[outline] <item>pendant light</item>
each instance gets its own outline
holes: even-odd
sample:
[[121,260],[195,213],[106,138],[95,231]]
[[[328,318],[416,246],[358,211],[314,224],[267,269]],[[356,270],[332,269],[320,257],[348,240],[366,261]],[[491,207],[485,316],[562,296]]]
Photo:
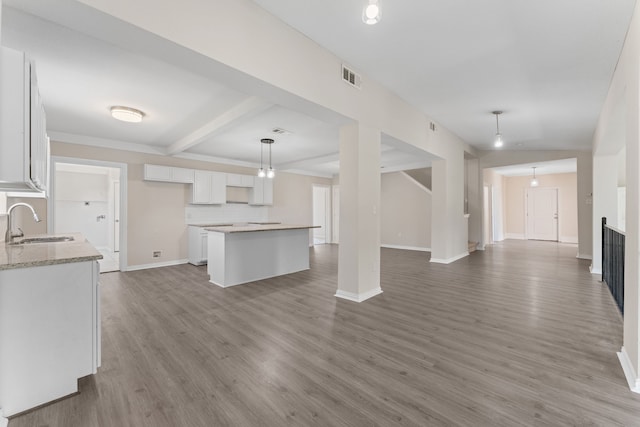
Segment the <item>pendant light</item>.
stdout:
[[531,187],[537,187],[539,184],[538,180],[536,179],[536,175],[535,173],[536,167],[532,167],[533,171],[533,177],[530,183]]
[[[268,138],[264,138],[260,140],[261,144],[261,157],[260,168],[258,172],[258,177],[263,178],[266,176],[268,178],[274,178],[275,172],[272,166],[271,155],[271,147],[275,140]],[[266,171],[263,165],[263,148],[266,143],[269,148],[269,166]]]
[[380,0],[368,0],[363,9],[362,18],[364,23],[369,25],[373,25],[379,22],[381,18]]
[[494,147],[496,148],[500,148],[504,145],[500,131],[499,126],[499,116],[504,112],[500,111],[494,111],[492,112],[496,117],[496,132],[494,140]]

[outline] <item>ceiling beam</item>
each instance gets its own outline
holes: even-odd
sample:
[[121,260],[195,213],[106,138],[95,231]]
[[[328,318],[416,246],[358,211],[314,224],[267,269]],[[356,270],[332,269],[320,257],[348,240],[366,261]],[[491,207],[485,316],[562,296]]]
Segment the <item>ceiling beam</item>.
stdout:
[[252,96],[244,100],[215,118],[203,126],[183,137],[169,146],[167,149],[167,155],[174,155],[182,152],[199,144],[219,132],[242,119],[263,111],[273,105],[273,104],[259,97]]

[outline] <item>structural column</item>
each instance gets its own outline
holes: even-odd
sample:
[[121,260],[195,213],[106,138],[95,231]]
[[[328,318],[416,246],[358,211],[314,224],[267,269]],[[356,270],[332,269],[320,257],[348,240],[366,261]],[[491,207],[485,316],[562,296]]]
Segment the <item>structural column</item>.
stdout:
[[617,155],[601,155],[595,154],[593,160],[593,235],[593,243],[591,273],[596,274],[601,274],[602,254],[602,237],[601,218],[606,216],[608,225],[617,226],[617,186],[618,176],[617,171],[618,163],[618,159]]
[[340,133],[340,235],[338,277],[338,287],[335,297],[361,302],[382,292],[380,285],[380,222],[379,218],[380,194],[380,131],[366,127],[357,122],[341,127]]
[[464,215],[464,153],[462,149],[452,149],[446,159],[432,161],[432,245],[431,262],[448,263],[455,261],[468,255],[468,232],[467,225]]

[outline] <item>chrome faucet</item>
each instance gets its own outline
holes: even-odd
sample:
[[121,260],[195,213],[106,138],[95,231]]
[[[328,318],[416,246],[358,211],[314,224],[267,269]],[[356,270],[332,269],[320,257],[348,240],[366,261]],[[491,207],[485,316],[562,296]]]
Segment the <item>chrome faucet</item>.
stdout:
[[21,203],[16,203],[9,207],[7,211],[8,218],[7,221],[7,229],[5,235],[5,243],[11,243],[14,238],[23,237],[24,235],[23,231],[18,227],[19,232],[15,233],[12,230],[12,212],[15,208],[19,206],[23,206],[27,207],[31,210],[35,222],[39,222],[41,221],[38,216],[33,207],[29,204],[20,202]]

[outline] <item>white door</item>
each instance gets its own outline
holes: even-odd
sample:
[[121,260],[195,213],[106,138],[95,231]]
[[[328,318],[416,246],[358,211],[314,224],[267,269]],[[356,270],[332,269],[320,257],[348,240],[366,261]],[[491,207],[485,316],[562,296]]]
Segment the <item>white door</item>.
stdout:
[[113,214],[114,222],[114,227],[113,225],[114,234],[113,238],[114,244],[114,252],[119,252],[120,248],[120,182],[115,180],[114,185],[114,204],[113,202],[114,210]]
[[339,186],[336,185],[332,187],[332,232],[333,230],[332,237],[332,242],[336,244],[339,243],[339,205],[340,207],[339,198]]
[[526,220],[527,228],[527,239],[558,241],[558,190],[553,188],[531,188],[527,190],[526,196],[527,216]]
[[314,244],[325,244],[331,242],[331,225],[330,194],[329,189],[331,188],[327,186],[314,185],[312,189],[313,195],[313,226],[321,226],[318,228],[313,228],[313,234]]

